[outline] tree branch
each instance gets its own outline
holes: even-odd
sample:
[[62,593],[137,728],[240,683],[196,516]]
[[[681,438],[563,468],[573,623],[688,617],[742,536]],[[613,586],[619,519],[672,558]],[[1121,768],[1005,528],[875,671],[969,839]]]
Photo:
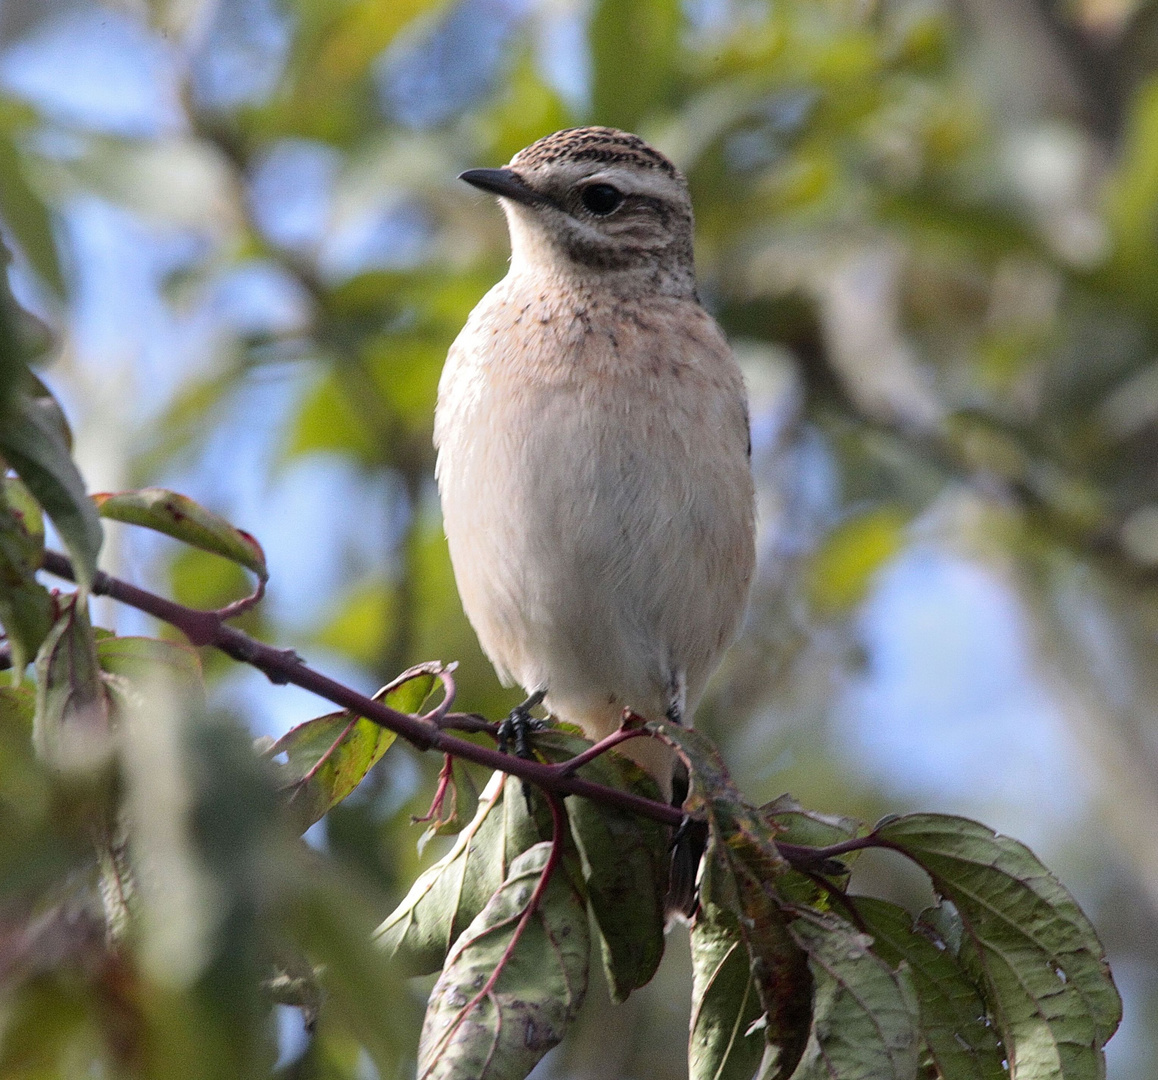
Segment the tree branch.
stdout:
[[[549,794],[560,796],[574,794],[675,827],[685,817],[679,808],[623,790],[583,780],[553,765],[507,755],[448,734],[439,724],[396,711],[316,671],[291,651],[271,647],[224,623],[217,612],[193,609],[164,598],[100,571],[94,577],[92,593],[109,597],[151,615],[179,629],[196,646],[213,646],[235,659],[259,669],[276,685],[294,684],[402,736],[419,750],[435,750],[528,780]],[[62,554],[46,551],[43,568],[57,577],[75,581],[71,562]],[[455,722],[450,715],[442,723]]]

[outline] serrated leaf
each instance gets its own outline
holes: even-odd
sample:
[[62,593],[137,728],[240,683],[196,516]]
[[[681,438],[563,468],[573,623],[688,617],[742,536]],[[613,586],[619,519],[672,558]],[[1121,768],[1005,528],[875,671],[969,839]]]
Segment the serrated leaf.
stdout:
[[11,650],[11,661],[14,681],[19,683],[27,663],[37,652],[52,626],[55,616],[55,606],[48,590],[37,581],[35,575],[43,560],[44,528],[39,508],[23,484],[14,478],[0,478],[0,624],[7,635]]
[[37,692],[33,739],[41,758],[57,768],[87,768],[102,762],[111,750],[108,737],[109,708],[97,658],[95,641],[84,598],[74,595],[66,600],[56,622],[43,643],[36,659]]
[[878,830],[876,835],[889,846],[908,855],[929,874],[938,893],[952,901],[961,916],[964,937],[960,955],[984,990],[994,1021],[1000,1029],[1013,1080],[1084,1080],[1104,1076],[1103,1046],[1121,1022],[1121,1003],[1095,930],[1068,892],[1023,844],[970,820],[924,813],[895,819]]
[[[623,1002],[632,991],[650,981],[662,958],[664,947],[664,903],[668,882],[670,829],[636,814],[576,797],[565,801],[571,829],[578,848],[589,902],[599,933],[603,962],[613,1000]],[[592,782],[630,790],[653,800],[662,800],[656,782],[635,763],[613,751],[600,756],[578,770],[577,775]],[[535,736],[534,747],[552,761],[567,760],[593,745],[586,740],[554,730]]]
[[504,883],[457,941],[431,994],[420,1040],[418,1074],[420,1080],[512,1080],[526,1076],[547,1052],[560,1042],[577,1013],[586,993],[590,946],[587,915],[583,901],[559,863],[532,917],[519,929],[522,917],[550,858],[552,843],[544,840],[516,858]]
[[[689,1080],[750,1080],[768,1047],[763,1025],[756,1026],[764,1011],[752,972],[749,957],[735,914],[716,902],[711,875],[720,873],[713,858],[705,868],[700,905],[690,933],[693,972],[692,1003],[689,1044]],[[804,1029],[807,1038],[808,1019],[806,1015]]]
[[[541,840],[538,826],[529,814],[517,782],[503,773],[494,773],[479,798],[478,809],[472,822],[460,833],[453,848],[444,857],[421,874],[397,908],[376,930],[375,939],[410,975],[429,974],[442,966],[454,942],[484,907],[504,881],[515,858]],[[509,787],[512,797],[504,797]]]
[[0,214],[31,265],[43,281],[51,288],[58,298],[65,298],[66,286],[59,262],[48,209],[29,184],[16,146],[8,132],[0,131]]
[[[370,769],[385,753],[397,738],[395,733],[369,720],[341,711],[313,719],[291,729],[268,750],[268,757],[286,754],[287,762],[282,768],[283,786],[290,792],[289,799],[303,829],[307,828],[354,791]],[[397,712],[417,713],[434,688],[440,665],[429,664],[413,670],[373,696]]]
[[868,949],[872,939],[836,917],[811,914],[792,923],[792,935],[807,953],[815,984],[813,1034],[792,1080],[915,1080],[918,1064],[918,1006],[907,968],[894,971]]
[[17,473],[52,521],[71,555],[78,585],[84,592],[90,587],[103,537],[102,527],[94,505],[85,493],[84,482],[72,459],[57,419],[59,408],[51,398],[42,398],[27,392],[11,394],[0,415],[0,454]]
[[201,506],[186,496],[161,488],[146,488],[138,490],[114,493],[98,493],[92,497],[102,517],[148,528],[165,534],[196,548],[219,555],[250,570],[264,582],[269,577],[264,553],[258,541],[250,534],[233,526],[221,516]]
[[1008,1075],[1003,1065],[1003,1051],[996,1033],[988,1022],[985,1004],[977,988],[947,948],[938,946],[914,929],[911,915],[899,906],[869,897],[854,897],[853,902],[873,939],[872,951],[896,969],[903,961],[908,965],[919,1005],[921,1031],[943,1080],[1004,1080]]

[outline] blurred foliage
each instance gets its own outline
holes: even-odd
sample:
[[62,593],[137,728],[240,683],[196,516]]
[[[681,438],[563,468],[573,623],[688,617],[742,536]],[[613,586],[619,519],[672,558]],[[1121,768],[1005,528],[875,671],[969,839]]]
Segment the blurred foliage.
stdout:
[[[441,359],[474,304],[503,272],[507,249],[500,213],[453,180],[462,168],[500,164],[533,139],[568,124],[609,123],[633,128],[673,157],[692,185],[702,295],[745,357],[754,397],[764,559],[748,625],[697,720],[735,756],[736,780],[756,800],[789,788],[809,805],[869,818],[890,808],[869,780],[844,773],[818,745],[835,694],[862,662],[855,620],[881,574],[908,550],[931,544],[990,568],[1017,596],[1041,678],[1057,690],[1095,784],[1099,855],[1081,854],[1095,919],[1112,952],[1147,972],[1129,1008],[1157,1016],[1158,893],[1158,656],[1158,286],[1158,6],[1147,0],[684,0],[122,0],[6,0],[0,25],[0,208],[22,304],[0,297],[0,454],[16,465],[27,430],[42,432],[55,453],[20,470],[75,558],[96,560],[95,519],[67,516],[76,492],[65,433],[23,366],[36,359],[83,422],[81,447],[127,488],[209,474],[206,500],[234,520],[227,449],[256,419],[271,381],[293,387],[290,408],[274,417],[266,480],[311,463],[340,463],[374,499],[325,509],[352,534],[385,535],[372,566],[349,541],[336,594],[307,618],[262,607],[240,624],[263,638],[338,655],[378,685],[421,660],[458,660],[459,705],[498,717],[510,707],[460,610],[437,515],[429,432]],[[161,734],[94,779],[51,771],[31,752],[27,681],[0,700],[0,1076],[104,1075],[269,1076],[278,1055],[269,972],[301,991],[301,956],[327,974],[284,1018],[284,1077],[391,1077],[412,1069],[420,1019],[410,990],[361,943],[420,870],[409,817],[424,811],[439,764],[397,747],[327,820],[328,851],[312,854],[277,832],[271,778],[254,765],[235,715],[180,699],[150,721]],[[85,316],[104,271],[86,263],[78,219],[93,205],[112,207],[166,252],[150,289],[183,333],[211,325],[168,393],[84,367]],[[135,128],[94,122],[16,79],[11,56],[30,42],[107,23],[154,58],[146,70],[173,116]],[[593,992],[575,1038],[543,1067],[549,1075],[680,1075],[690,967],[674,958],[617,1013]],[[104,804],[147,797],[155,844],[172,841],[180,861],[142,890],[141,934],[110,952],[107,907],[71,903],[64,884],[109,875],[123,827]],[[220,607],[248,591],[241,569],[207,552],[126,548],[113,532],[104,553],[183,602]],[[1,611],[15,657],[33,656],[45,634],[48,593],[31,584],[40,542],[8,486],[0,510],[0,571],[25,583],[21,612]],[[1134,1037],[1129,1077],[1151,1076],[1158,1061],[1158,1021]],[[220,297],[258,276],[278,298],[236,312]],[[98,860],[87,828],[96,805],[110,835]],[[233,665],[204,656],[212,689]],[[242,521],[270,548],[263,521]]]

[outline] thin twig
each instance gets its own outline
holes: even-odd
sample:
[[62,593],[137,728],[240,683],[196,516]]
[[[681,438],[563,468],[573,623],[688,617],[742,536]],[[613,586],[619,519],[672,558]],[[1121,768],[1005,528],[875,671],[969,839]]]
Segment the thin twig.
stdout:
[[566,761],[557,763],[552,766],[560,776],[570,776],[581,767],[622,743],[635,738],[651,734],[641,728],[620,728],[581,753]]

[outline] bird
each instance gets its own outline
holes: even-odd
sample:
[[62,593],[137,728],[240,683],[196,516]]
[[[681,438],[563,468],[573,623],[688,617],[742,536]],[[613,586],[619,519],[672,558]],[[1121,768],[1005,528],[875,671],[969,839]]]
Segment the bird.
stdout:
[[[749,415],[744,378],[720,327],[698,300],[693,259],[693,211],[686,179],[669,159],[635,135],[605,126],[556,131],[515,154],[506,167],[469,169],[459,179],[497,197],[508,223],[511,251],[508,273],[478,302],[450,349],[440,378],[435,418],[436,476],[450,557],[463,608],[500,680],[527,692],[521,715],[540,700],[554,719],[575,723],[593,741],[616,731],[627,708],[641,717],[690,724],[707,682],[743,622],[755,565],[755,519]],[[673,751],[657,739],[636,738],[619,748],[654,777],[666,799],[673,796]]]

